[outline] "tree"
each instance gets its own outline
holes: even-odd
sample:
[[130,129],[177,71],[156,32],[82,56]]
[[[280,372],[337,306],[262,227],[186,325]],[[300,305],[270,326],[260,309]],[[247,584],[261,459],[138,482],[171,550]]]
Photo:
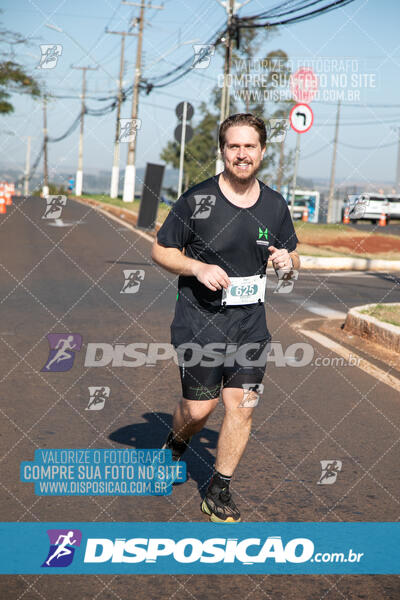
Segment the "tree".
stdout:
[[[245,29],[241,32],[240,47],[233,50],[231,72],[232,88],[229,101],[229,113],[242,112],[250,112],[266,120],[287,118],[293,101],[269,99],[270,94],[280,88],[287,87],[290,75],[288,56],[281,50],[267,53],[262,59],[255,59],[267,38],[276,33],[275,29],[262,30],[261,34],[251,29]],[[200,120],[194,128],[193,138],[185,147],[184,172],[184,187],[187,188],[215,174],[215,161],[218,141],[217,137],[221,91],[221,87],[215,86],[212,91],[210,103],[202,102],[200,106]],[[259,177],[271,184],[278,182],[278,186],[288,183],[291,178],[293,152],[284,153],[282,144],[267,139],[267,147]],[[180,143],[170,140],[161,153],[161,159],[175,168],[179,168]],[[263,68],[262,87],[254,77],[250,77],[255,60]]]
[[[9,31],[0,26],[0,114],[8,114],[14,112],[14,108],[10,100],[12,92],[22,92],[27,93],[36,98],[41,95],[40,87],[37,81],[29,75],[23,67],[14,60],[14,46],[27,43],[25,39],[20,34]],[[8,45],[9,49],[5,50]]]

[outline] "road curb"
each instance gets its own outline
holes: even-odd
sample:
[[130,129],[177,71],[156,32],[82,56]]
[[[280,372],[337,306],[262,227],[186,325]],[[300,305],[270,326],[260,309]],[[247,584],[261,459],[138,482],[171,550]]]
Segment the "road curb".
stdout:
[[317,257],[301,255],[301,268],[311,268],[341,270],[370,271],[400,271],[400,261],[377,259],[343,257]]
[[[376,259],[340,257],[318,257],[301,255],[301,269],[351,270],[360,271],[400,271],[400,261],[393,261]],[[113,205],[92,199],[72,197],[70,198],[84,204],[100,208],[107,213],[111,214],[136,227],[138,216],[136,212]],[[155,230],[146,230],[146,233],[154,238],[162,223],[157,221]]]
[[[345,320],[344,329],[362,337],[366,337],[371,340],[379,343],[396,352],[400,352],[400,326],[393,325],[379,320],[369,315],[361,313],[361,311],[376,305],[376,303],[354,307],[349,310]],[[400,305],[398,303],[387,303],[388,306]]]

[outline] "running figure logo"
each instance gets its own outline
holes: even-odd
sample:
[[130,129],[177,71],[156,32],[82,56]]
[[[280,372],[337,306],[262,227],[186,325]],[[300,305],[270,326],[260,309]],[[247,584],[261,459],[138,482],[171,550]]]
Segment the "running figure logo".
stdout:
[[119,120],[119,143],[129,143],[134,141],[136,137],[136,131],[141,128],[141,119],[121,118]]
[[363,217],[369,204],[369,200],[367,199],[356,199],[356,201],[349,207],[349,211],[348,216],[355,219]]
[[267,123],[267,138],[269,142],[275,142],[279,143],[285,140],[286,134],[288,130],[289,126],[289,119],[284,118],[278,119],[280,118],[270,118]]
[[294,283],[298,278],[299,272],[296,270],[287,271],[279,268],[276,272],[278,277],[278,283],[276,288],[273,293],[290,293],[294,287]]
[[45,212],[41,219],[57,219],[61,217],[62,210],[65,205],[67,200],[66,196],[61,195],[55,196],[56,195],[51,195],[46,198],[46,204],[47,204]]
[[88,388],[90,396],[88,405],[85,410],[102,410],[105,404],[105,400],[109,398],[110,394],[110,388],[105,386],[101,386],[97,387],[92,386]]
[[342,461],[338,460],[322,460],[320,461],[322,472],[320,478],[317,484],[322,485],[326,484],[329,485],[335,483],[337,478],[338,473],[342,470]]
[[210,63],[211,59],[215,52],[215,45],[203,45],[197,44],[193,45],[194,55],[195,53],[192,68],[200,69],[204,69],[208,67]]
[[41,53],[41,58],[39,64],[36,68],[41,69],[52,69],[56,67],[58,61],[58,57],[62,54],[62,45],[44,44],[40,45]]
[[140,285],[144,278],[145,274],[145,270],[123,270],[124,277],[125,279],[123,287],[119,293],[137,293],[139,289]]
[[215,195],[194,195],[195,203],[196,201],[196,206],[194,211],[191,217],[193,219],[205,219],[209,217],[211,212],[212,207],[215,205],[216,199]]
[[67,567],[72,563],[74,556],[75,548],[80,546],[82,538],[82,534],[80,530],[53,529],[54,530],[47,530],[50,542],[50,548],[46,559],[41,566],[44,567]]
[[76,351],[80,351],[82,344],[82,337],[78,334],[61,334],[49,334],[46,336],[50,345],[49,355],[46,363],[41,370],[43,372],[64,372],[70,370],[73,365]]
[[259,396],[263,393],[264,389],[264,385],[261,383],[256,383],[254,384],[242,384],[243,390],[243,399],[239,406],[240,407],[245,407],[249,408],[257,406],[259,401]]

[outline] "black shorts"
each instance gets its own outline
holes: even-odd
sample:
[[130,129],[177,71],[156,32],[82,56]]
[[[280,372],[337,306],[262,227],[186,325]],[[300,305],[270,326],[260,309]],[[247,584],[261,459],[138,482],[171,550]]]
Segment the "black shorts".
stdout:
[[222,382],[224,388],[244,388],[262,383],[266,367],[267,355],[270,349],[270,338],[259,342],[253,342],[235,347],[230,344],[223,349],[207,349],[205,346],[204,351],[193,351],[193,345],[187,344],[188,348],[178,354],[182,391],[183,398],[190,400],[209,400],[219,396]]

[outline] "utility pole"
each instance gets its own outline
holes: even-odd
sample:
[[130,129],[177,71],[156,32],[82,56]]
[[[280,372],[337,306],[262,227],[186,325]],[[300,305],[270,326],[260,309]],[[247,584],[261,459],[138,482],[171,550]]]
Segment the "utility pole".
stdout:
[[97,70],[98,67],[76,67],[72,66],[73,69],[82,70],[82,96],[81,94],[82,101],[81,106],[80,129],[79,143],[78,158],[78,167],[76,175],[75,192],[78,197],[82,195],[83,175],[83,144],[84,122],[85,106],[86,84],[86,71],[91,70]]
[[119,136],[120,115],[123,96],[122,92],[124,68],[124,63],[125,41],[126,36],[136,36],[137,33],[121,31],[111,31],[107,29],[105,33],[121,35],[120,69],[119,75],[117,107],[116,128],[114,147],[114,152],[112,172],[110,192],[110,198],[118,198],[119,170],[120,147]]
[[[231,32],[232,20],[235,10],[236,3],[235,0],[227,0],[219,3],[226,9],[227,15],[227,31],[225,39],[225,48],[224,71],[223,86],[221,92],[220,114],[219,125],[225,120],[229,113],[229,79],[231,64],[232,45]],[[223,164],[220,148],[218,142],[216,166],[216,175],[222,172],[224,168],[224,162]]]
[[[122,4],[130,6],[140,6],[139,26],[134,81],[132,102],[131,117],[132,122],[137,119],[138,111],[139,89],[141,74],[141,65],[143,38],[145,0],[139,3],[131,2],[122,2]],[[127,161],[124,181],[123,202],[133,202],[134,198],[136,168],[135,164],[136,160],[136,136],[135,134],[129,143]],[[155,6],[148,4],[146,8],[155,9],[163,9],[163,6]]]
[[297,182],[297,175],[299,159],[300,151],[300,142],[301,134],[297,133],[296,145],[295,158],[295,162],[292,183],[291,197],[290,210],[291,217],[293,220],[293,210],[295,199],[295,194]]
[[337,149],[338,135],[340,115],[340,106],[341,102],[338,100],[336,120],[334,141],[332,161],[330,183],[328,200],[328,204],[327,223],[330,223],[333,217],[333,203],[334,195],[335,175],[336,157]]
[[43,136],[44,140],[43,145],[43,182],[42,193],[45,198],[49,195],[48,176],[48,165],[47,144],[48,140],[47,123],[47,97],[48,96],[44,95],[43,100]]
[[277,190],[280,194],[282,183],[284,164],[284,139],[283,139],[280,144],[280,152],[279,163],[276,187]]
[[[229,77],[231,68],[232,50],[233,46],[232,31],[232,26],[234,17],[240,8],[249,3],[252,0],[245,0],[244,2],[240,3],[235,0],[217,0],[222,7],[225,8],[227,15],[227,32],[225,38],[225,49],[224,72],[223,86],[221,92],[221,100],[219,125],[229,116],[230,104],[230,94]],[[218,141],[217,144],[216,175],[223,171],[224,167]]]
[[397,131],[398,135],[397,159],[396,171],[395,188],[397,193],[400,193],[400,126],[393,128]]
[[178,194],[177,199],[181,196],[182,191],[183,173],[184,160],[185,142],[186,132],[187,110],[187,104],[186,100],[183,104],[182,125],[182,129],[180,145],[180,154],[179,173],[178,190]]
[[26,162],[25,164],[24,185],[24,195],[27,196],[29,195],[29,187],[30,167],[30,163],[31,141],[31,136],[27,136]]

